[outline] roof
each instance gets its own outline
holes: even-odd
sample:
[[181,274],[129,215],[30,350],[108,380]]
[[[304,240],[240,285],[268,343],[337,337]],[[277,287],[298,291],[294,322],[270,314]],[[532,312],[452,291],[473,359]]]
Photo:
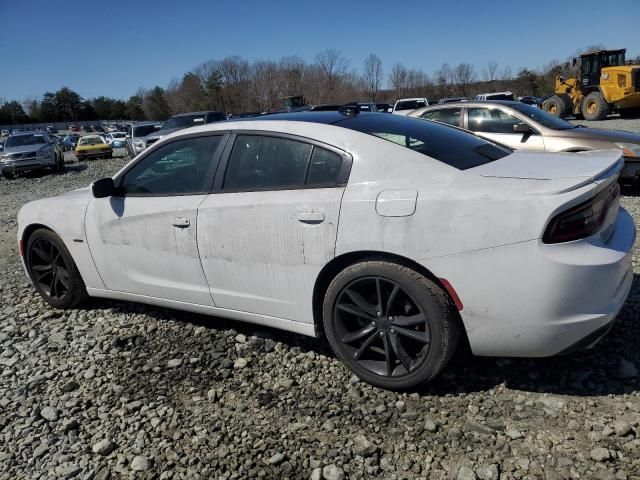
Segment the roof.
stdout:
[[196,112],[192,112],[180,113],[172,115],[172,117],[190,116],[193,115],[204,115],[210,113],[222,113],[224,112],[216,111],[200,111]]

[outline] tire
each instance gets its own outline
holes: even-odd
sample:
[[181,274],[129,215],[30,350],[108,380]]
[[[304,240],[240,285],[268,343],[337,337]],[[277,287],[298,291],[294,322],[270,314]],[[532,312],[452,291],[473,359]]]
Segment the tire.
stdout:
[[44,229],[39,229],[32,233],[28,240],[25,252],[25,263],[30,277],[36,289],[43,299],[53,307],[62,309],[74,307],[85,301],[88,296],[85,285],[74,261],[60,237],[50,230]]
[[15,179],[15,174],[11,172],[2,172],[2,175],[5,179],[10,180]]
[[635,118],[640,117],[640,107],[633,107],[635,108],[631,108],[619,109],[619,113],[622,118]]
[[555,116],[560,118],[564,118],[569,112],[569,110],[564,99],[557,95],[554,95],[549,98],[543,103],[543,109],[549,113]]
[[610,112],[610,106],[603,97],[602,93],[598,91],[595,91],[588,94],[583,101],[581,108],[582,114],[586,120],[603,120]]
[[405,266],[382,260],[371,260],[351,265],[339,273],[328,287],[323,304],[323,323],[328,341],[338,358],[363,381],[385,389],[402,390],[430,381],[438,375],[451,359],[456,349],[461,332],[460,320],[455,308],[448,295],[430,279]]

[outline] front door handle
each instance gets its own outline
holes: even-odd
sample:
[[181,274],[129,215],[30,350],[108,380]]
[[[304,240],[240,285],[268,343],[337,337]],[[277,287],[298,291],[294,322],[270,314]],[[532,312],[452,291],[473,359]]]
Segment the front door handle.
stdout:
[[173,222],[172,224],[174,227],[181,228],[186,228],[190,226],[190,221],[188,218],[182,217],[176,217]]
[[295,215],[300,222],[313,225],[322,223],[324,221],[325,217],[324,213],[320,212],[300,212]]

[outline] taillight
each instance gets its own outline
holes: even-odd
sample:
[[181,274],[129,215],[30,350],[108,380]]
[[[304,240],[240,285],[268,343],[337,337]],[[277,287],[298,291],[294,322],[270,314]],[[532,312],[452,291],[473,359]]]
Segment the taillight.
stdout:
[[600,192],[593,198],[569,209],[555,216],[550,222],[544,234],[542,239],[544,243],[556,243],[573,241],[590,236],[597,232],[601,227],[605,219],[610,206],[617,200],[620,194],[620,188],[616,180],[609,188]]

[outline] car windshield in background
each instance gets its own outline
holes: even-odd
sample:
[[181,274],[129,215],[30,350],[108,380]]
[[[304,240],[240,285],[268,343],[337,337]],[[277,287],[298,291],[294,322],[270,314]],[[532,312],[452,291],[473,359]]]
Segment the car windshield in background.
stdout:
[[117,133],[112,133],[112,137],[115,138],[125,138],[126,136],[126,134],[125,133],[121,133],[115,132]]
[[92,145],[103,144],[104,142],[102,138],[100,137],[82,137],[80,140],[80,145]]
[[425,107],[426,105],[424,101],[418,101],[412,100],[414,101],[407,101],[399,102],[396,107],[396,110],[416,110],[414,109]]
[[511,107],[545,127],[556,130],[563,130],[576,128],[576,126],[558,117],[554,116],[543,110],[523,103],[516,103],[518,104],[511,105]]
[[157,131],[157,129],[155,125],[141,125],[143,126],[138,126],[134,127],[133,132],[133,137],[144,137],[156,131]]
[[205,124],[205,119],[203,115],[193,115],[191,116],[183,116],[171,118],[164,124],[162,129],[184,128],[199,125]]
[[34,135],[23,135],[11,136],[7,139],[5,144],[5,148],[24,146],[33,145],[45,144],[46,142],[43,135],[32,134]]
[[395,115],[364,114],[347,120],[336,122],[336,125],[376,136],[435,159],[460,170],[464,170],[486,164],[511,154],[512,150],[506,147],[497,145],[455,128],[428,121]]

